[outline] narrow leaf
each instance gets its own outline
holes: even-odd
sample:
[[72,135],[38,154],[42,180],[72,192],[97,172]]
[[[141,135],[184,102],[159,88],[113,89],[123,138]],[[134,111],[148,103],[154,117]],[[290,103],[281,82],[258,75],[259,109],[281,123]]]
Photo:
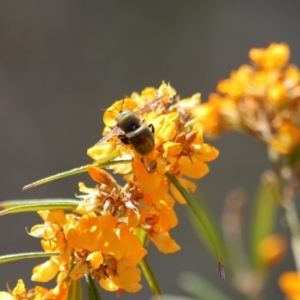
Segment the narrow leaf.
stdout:
[[[209,209],[205,204],[205,202],[202,196],[197,191],[197,206],[198,204],[200,210],[204,213],[210,224],[214,235],[220,243],[220,245],[222,253],[226,253],[227,250],[225,244],[221,231],[212,213]],[[208,235],[206,230],[204,228],[199,222],[197,216],[190,210],[189,209],[189,214],[192,225],[201,241],[206,247],[211,254],[215,255],[215,251],[209,235]]]
[[278,208],[278,204],[273,196],[271,188],[262,179],[254,202],[253,210],[251,218],[252,222],[250,225],[250,255],[252,264],[255,269],[263,271],[264,267],[263,262],[259,258],[257,252],[258,246],[262,239],[266,237],[274,232],[274,228],[276,224],[276,219]]
[[84,166],[82,166],[74,169],[63,172],[44,178],[32,183],[27,185],[22,188],[23,191],[49,182],[66,177],[82,173],[87,172],[87,169],[88,165]]
[[[27,185],[22,188],[23,191],[43,184],[56,180],[66,177],[71,176],[82,173],[87,172],[87,169],[89,165],[85,165],[85,166],[78,167],[70,170],[53,175],[39,180]],[[98,163],[96,162],[92,164],[94,166],[100,168],[105,168],[113,165],[120,164],[129,163],[132,161],[130,160],[118,160],[114,161],[111,161],[103,163]]]
[[206,300],[230,300],[226,295],[214,286],[204,279],[197,275],[191,272],[185,272],[180,275],[179,280],[179,286],[185,291],[189,293],[197,299]]
[[101,300],[101,297],[98,290],[96,286],[93,278],[89,275],[85,275],[86,282],[88,287],[88,294],[89,300]]
[[17,213],[25,212],[29,212],[43,210],[53,210],[57,209],[66,210],[72,210],[76,209],[80,202],[80,200],[72,199],[55,198],[53,199],[33,199],[19,200],[5,201],[0,203],[0,216]]
[[28,253],[24,253],[12,254],[0,256],[0,264],[25,259],[36,258],[45,257],[56,256],[60,254],[57,252],[30,252]]
[[68,295],[66,299],[67,300],[83,300],[82,287],[81,281],[80,279],[78,280],[71,280],[71,284],[68,291]]
[[190,194],[184,189],[176,178],[171,175],[167,173],[166,172],[166,176],[182,195],[195,215],[198,221],[201,225],[205,231],[211,242],[218,262],[219,270],[219,274],[221,281],[225,281],[224,265],[222,257],[222,250],[221,243],[217,236],[216,235],[210,222],[210,221],[205,214],[199,207],[199,206]]

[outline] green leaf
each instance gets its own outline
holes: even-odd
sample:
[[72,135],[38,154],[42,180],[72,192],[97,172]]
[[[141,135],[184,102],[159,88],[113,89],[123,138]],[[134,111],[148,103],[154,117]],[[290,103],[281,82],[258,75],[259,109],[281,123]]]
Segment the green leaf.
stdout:
[[277,203],[273,193],[271,187],[266,184],[265,180],[262,179],[254,202],[253,209],[251,217],[250,232],[250,256],[253,267],[257,270],[262,271],[264,270],[264,265],[258,256],[257,249],[259,244],[264,238],[273,233],[276,223],[276,218],[279,205]]
[[147,282],[151,290],[156,297],[156,299],[162,299],[162,293],[159,286],[157,281],[152,271],[145,258],[143,258],[140,262],[139,264],[141,268]]
[[199,206],[192,196],[183,188],[177,179],[166,172],[166,176],[182,195],[191,209],[197,219],[199,223],[203,228],[207,235],[211,243],[218,262],[220,279],[223,281],[225,280],[225,274],[223,265],[224,265],[222,257],[222,249],[221,242],[219,237],[213,229],[213,226],[203,210]]
[[30,212],[42,210],[54,210],[58,209],[65,210],[72,210],[76,209],[80,202],[80,200],[72,199],[56,198],[51,199],[31,199],[17,200],[5,201],[0,203],[0,208],[4,210],[0,210],[0,216],[17,213],[26,212]]
[[59,255],[59,253],[57,252],[30,252],[28,253],[24,253],[12,254],[0,256],[0,264],[25,259],[37,258],[55,256]]
[[89,275],[85,275],[86,282],[88,287],[88,294],[89,300],[101,300],[101,297],[98,290],[96,286],[93,278]]
[[[53,175],[50,176],[39,180],[27,185],[22,188],[23,191],[43,184],[56,180],[66,177],[71,176],[82,173],[87,172],[88,166],[89,165],[85,165],[85,166],[78,167],[70,170]],[[130,160],[114,160],[116,161],[100,162],[102,163],[96,162],[95,161],[92,165],[99,168],[104,168],[119,164],[129,163],[132,161]]]
[[198,299],[205,300],[230,300],[226,295],[207,281],[199,276],[191,272],[185,272],[180,275],[179,280],[179,286],[185,291],[189,293]]
[[68,295],[66,299],[67,300],[83,300],[82,286],[80,278],[79,280],[71,280],[71,284],[68,291]]
[[[226,247],[221,231],[214,217],[209,209],[205,203],[205,202],[202,196],[197,191],[197,206],[198,204],[200,210],[204,213],[209,222],[214,235],[215,236],[216,236],[221,248],[221,252],[225,254],[227,250]],[[189,210],[189,215],[192,225],[201,241],[212,255],[215,255],[215,251],[212,243],[210,237],[204,227],[199,223],[198,219],[194,213],[193,214],[191,210]]]

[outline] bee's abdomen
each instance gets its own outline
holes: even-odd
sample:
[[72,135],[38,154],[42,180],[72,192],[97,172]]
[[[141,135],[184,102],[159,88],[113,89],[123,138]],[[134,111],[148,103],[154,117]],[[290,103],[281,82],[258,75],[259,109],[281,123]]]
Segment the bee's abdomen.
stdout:
[[153,134],[148,126],[144,124],[142,124],[135,130],[127,133],[126,136],[133,147],[139,154],[144,155],[152,151],[155,143]]

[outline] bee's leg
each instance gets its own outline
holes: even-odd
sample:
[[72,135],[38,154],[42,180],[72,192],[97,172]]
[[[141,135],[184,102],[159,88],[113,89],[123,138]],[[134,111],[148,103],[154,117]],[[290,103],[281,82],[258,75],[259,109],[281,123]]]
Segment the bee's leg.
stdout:
[[155,130],[154,126],[152,125],[154,124],[149,124],[148,126],[151,130],[154,135]]
[[119,135],[118,137],[121,141],[123,144],[129,145],[130,144],[129,139],[125,136],[127,135]]
[[157,164],[155,160],[148,160],[143,157],[142,156],[141,161],[145,166],[147,172],[150,173],[151,173],[156,170]]

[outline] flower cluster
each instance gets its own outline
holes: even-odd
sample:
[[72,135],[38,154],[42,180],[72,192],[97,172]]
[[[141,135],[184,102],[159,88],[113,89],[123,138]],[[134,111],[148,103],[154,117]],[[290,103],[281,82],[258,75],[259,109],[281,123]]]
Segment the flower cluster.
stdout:
[[[218,156],[218,150],[203,142],[201,128],[190,117],[191,108],[200,102],[200,96],[196,95],[191,98],[180,101],[178,98],[172,99],[176,92],[171,86],[163,83],[159,89],[147,88],[140,94],[134,93],[128,98],[118,101],[109,108],[104,115],[104,122],[106,126],[103,134],[108,134],[117,128],[116,116],[120,111],[135,110],[139,114],[143,111],[142,123],[154,126],[154,145],[142,156],[138,151],[145,141],[141,138],[142,144],[124,144],[121,139],[117,137],[96,145],[88,150],[88,154],[96,161],[105,157],[111,157],[111,153],[117,153],[113,161],[127,160],[126,164],[111,167],[115,172],[123,174],[126,185],[121,189],[111,180],[97,180],[98,175],[91,175],[94,180],[101,183],[110,181],[111,191],[105,193],[104,198],[109,195],[109,204],[103,204],[104,207],[114,206],[109,210],[123,211],[120,215],[123,221],[126,216],[126,222],[133,228],[142,228],[162,253],[171,253],[177,251],[180,247],[169,237],[169,230],[177,225],[177,218],[173,208],[174,201],[170,194],[169,189],[178,202],[185,203],[184,199],[174,186],[168,180],[165,176],[166,172],[177,178],[182,186],[194,192],[196,188],[194,183],[181,177],[200,178],[206,174],[209,170],[206,162],[213,160]],[[97,191],[82,191],[87,193],[85,202],[90,203],[96,192],[101,199],[102,187]],[[119,205],[121,200],[122,210],[114,207]]]
[[237,70],[232,72],[230,78],[223,80],[218,84],[217,89],[218,93],[214,93],[209,96],[208,102],[200,106],[194,110],[194,115],[202,121],[206,133],[213,135],[218,135],[229,130],[235,130],[248,133],[259,139],[271,148],[281,154],[287,155],[293,152],[300,143],[300,131],[299,127],[300,113],[299,107],[300,95],[300,71],[295,65],[287,65],[289,60],[290,52],[289,47],[285,44],[277,44],[273,43],[267,49],[259,49],[255,48],[250,50],[249,55],[252,65],[243,65]]
[[[185,199],[165,174],[172,176],[186,189],[195,191],[196,185],[186,178],[196,179],[202,177],[210,171],[206,163],[218,157],[218,150],[203,142],[201,126],[191,115],[192,108],[200,103],[200,95],[196,94],[192,97],[181,101],[173,88],[163,82],[159,89],[147,88],[140,94],[136,93],[113,104],[104,114],[104,138],[88,150],[88,154],[95,162],[86,168],[90,176],[97,184],[91,189],[81,182],[79,188],[81,195],[76,196],[81,200],[76,210],[68,214],[61,210],[43,211],[38,212],[44,222],[33,227],[28,234],[41,239],[43,251],[50,253],[50,259],[34,268],[32,277],[32,281],[45,282],[56,278],[57,284],[55,289],[47,292],[52,294],[52,298],[45,297],[41,299],[64,299],[70,284],[84,276],[88,275],[97,281],[102,288],[108,291],[117,291],[118,295],[124,291],[134,293],[141,289],[141,272],[138,265],[147,253],[145,248],[150,241],[163,253],[172,253],[181,249],[168,232],[177,225],[178,221],[174,208],[175,200],[184,205]],[[122,174],[125,184],[121,187],[112,176],[102,168],[107,167],[117,173]]]

